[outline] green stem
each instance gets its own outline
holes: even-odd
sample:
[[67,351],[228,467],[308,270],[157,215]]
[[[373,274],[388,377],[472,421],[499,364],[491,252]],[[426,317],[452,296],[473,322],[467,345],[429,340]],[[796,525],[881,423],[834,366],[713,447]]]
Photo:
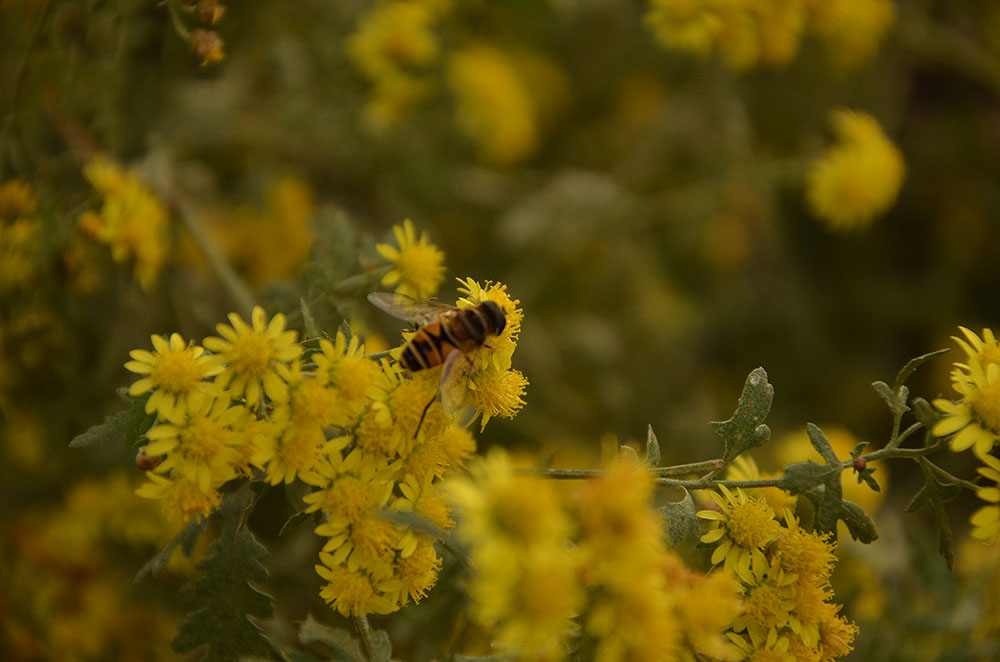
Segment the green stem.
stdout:
[[384,265],[346,278],[334,284],[331,288],[332,291],[339,293],[350,292],[363,287],[367,288],[371,283],[382,278],[392,269],[392,265]]
[[370,354],[366,354],[365,357],[366,358],[377,361],[383,358],[389,357],[393,350],[386,350]]
[[666,477],[717,471],[725,465],[722,459],[713,459],[699,462],[656,468],[652,469],[652,473],[659,477]]
[[362,640],[368,660],[374,660],[374,646],[371,629],[370,625],[365,614],[361,614],[354,617],[355,625]]
[[971,491],[979,490],[980,486],[970,481],[965,480],[953,475],[951,473],[929,461],[925,460],[930,469],[939,477],[950,483]]
[[719,486],[724,486],[728,488],[742,488],[746,489],[768,487],[778,487],[782,478],[761,479],[753,480],[716,480],[712,479],[682,480],[666,478],[659,478],[655,480],[657,485],[671,487],[678,487],[692,490],[713,489]]
[[233,302],[248,316],[255,305],[253,294],[249,288],[236,273],[219,251],[205,229],[196,217],[196,213],[189,204],[183,201],[178,201],[179,215],[182,221],[189,231],[208,261],[210,267],[229,294]]

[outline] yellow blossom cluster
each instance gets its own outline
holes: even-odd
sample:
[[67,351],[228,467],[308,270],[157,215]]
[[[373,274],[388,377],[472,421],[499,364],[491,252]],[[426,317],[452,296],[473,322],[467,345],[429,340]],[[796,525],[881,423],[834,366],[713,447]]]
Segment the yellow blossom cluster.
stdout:
[[471,572],[470,590],[473,620],[489,630],[497,648],[520,659],[564,660],[568,650],[586,647],[594,660],[687,660],[706,655],[730,660],[734,649],[720,634],[741,612],[736,583],[726,575],[705,576],[689,569],[663,544],[663,520],[651,507],[653,483],[647,470],[629,459],[620,459],[599,477],[563,493],[550,481],[516,470],[504,452],[496,450],[473,466],[468,476],[449,479],[446,488],[456,506],[459,523],[455,535],[468,549]]
[[958,327],[964,338],[952,337],[966,355],[965,361],[956,362],[951,373],[952,387],[962,396],[956,401],[940,398],[932,403],[943,415],[931,430],[938,437],[950,437],[950,447],[955,453],[969,450],[984,463],[977,471],[994,484],[977,488],[976,495],[987,503],[971,515],[972,536],[989,543],[1000,539],[1000,461],[994,453],[997,443],[1000,439],[1000,344],[991,329],[983,329],[981,337],[966,327]]
[[896,18],[892,0],[833,0],[822,2],[805,0],[650,0],[650,8],[644,20],[657,42],[667,49],[699,56],[720,55],[732,69],[743,70],[762,65],[778,66],[788,64],[798,55],[804,37],[811,34],[823,42],[835,63],[842,67],[857,67],[872,58]]
[[104,199],[100,212],[88,211],[80,217],[78,223],[85,233],[109,245],[115,262],[133,261],[135,280],[147,291],[155,285],[168,253],[168,215],[166,209],[134,170],[124,170],[107,156],[97,155],[84,167],[84,175]]
[[42,229],[39,220],[33,216],[37,203],[33,192],[27,183],[19,179],[13,179],[0,184],[0,296],[20,291],[33,282],[39,270],[41,254],[40,236]]
[[[300,480],[312,489],[304,498],[306,511],[323,515],[315,532],[326,539],[316,570],[326,582],[320,594],[340,614],[388,613],[423,598],[435,581],[442,562],[435,549],[433,531],[443,532],[453,526],[450,508],[439,491],[438,482],[449,468],[460,466],[475,450],[475,440],[466,426],[459,425],[437,399],[441,368],[409,373],[385,357],[379,362],[366,355],[359,338],[339,331],[334,338],[310,341],[306,352],[280,313],[269,319],[262,308],[254,307],[249,323],[234,313],[198,346],[177,335],[152,337],[153,350],[134,350],[125,368],[140,375],[128,392],[134,397],[145,397],[145,411],[156,416],[139,459],[150,480],[137,491],[142,496],[161,500],[168,514],[185,518],[206,517],[220,504],[220,486],[239,476],[254,476],[274,485]],[[512,416],[522,403],[524,377],[495,386],[487,375],[511,373],[510,362],[520,324],[520,312],[501,284],[482,286],[470,279],[463,282],[467,306],[489,299],[506,305],[511,332],[493,338],[496,346],[478,352],[479,370],[458,386],[479,392],[469,398],[486,420],[493,415]]]
[[837,230],[848,230],[866,226],[895,203],[905,177],[905,162],[899,149],[885,134],[874,117],[865,113],[838,110],[831,113],[831,121],[838,141],[811,164],[806,175],[807,185],[806,196],[813,213],[831,228]]
[[717,508],[700,511],[697,516],[710,522],[710,530],[701,537],[702,543],[714,546],[711,561],[714,565],[720,564],[725,574],[738,581],[742,594],[743,613],[731,623],[727,636],[746,660],[771,659],[792,662],[799,660],[822,662],[844,657],[851,649],[858,627],[838,614],[842,606],[834,603],[829,581],[835,563],[834,546],[827,536],[803,529],[788,509],[779,518],[764,498],[749,495],[739,488],[735,493],[720,485],[720,492],[712,494]]

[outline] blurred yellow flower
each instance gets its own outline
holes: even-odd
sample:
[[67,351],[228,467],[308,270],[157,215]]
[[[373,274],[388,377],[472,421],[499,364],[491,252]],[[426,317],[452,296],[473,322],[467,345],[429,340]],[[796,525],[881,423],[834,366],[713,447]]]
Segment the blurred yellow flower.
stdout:
[[651,7],[643,19],[647,27],[651,30],[656,40],[667,48],[698,55],[705,56],[712,52],[723,24],[721,3],[715,3],[704,0],[650,0]]
[[144,290],[150,290],[155,284],[168,253],[168,216],[166,210],[154,194],[143,184],[135,171],[123,171],[114,161],[103,155],[97,155],[84,168],[84,175],[104,199],[100,212],[85,212],[79,220],[79,225],[99,240],[110,245],[114,262],[134,261],[135,278]]
[[0,184],[0,220],[17,218],[34,212],[37,202],[30,184],[22,179],[11,179]]
[[451,54],[446,65],[446,78],[457,100],[456,119],[462,131],[478,146],[480,157],[486,162],[501,166],[514,164],[530,156],[536,149],[538,142],[538,110],[529,90],[514,64],[501,49],[484,45],[465,47]]
[[827,49],[832,59],[844,68],[855,68],[866,63],[874,57],[883,39],[895,22],[895,4],[890,0],[823,0],[808,2],[810,11],[809,20],[810,29],[826,42]]
[[814,214],[833,230],[848,230],[865,227],[894,204],[901,188],[905,173],[905,166],[902,154],[886,135],[871,114],[841,110],[831,113],[831,120],[838,142],[811,164],[806,176],[807,183],[806,198]]
[[397,245],[377,244],[376,249],[381,256],[392,263],[393,268],[382,280],[382,285],[394,287],[397,293],[421,299],[427,298],[435,294],[444,277],[444,253],[431,243],[426,232],[421,232],[419,239],[411,219],[405,219],[402,225],[395,225],[392,229]]

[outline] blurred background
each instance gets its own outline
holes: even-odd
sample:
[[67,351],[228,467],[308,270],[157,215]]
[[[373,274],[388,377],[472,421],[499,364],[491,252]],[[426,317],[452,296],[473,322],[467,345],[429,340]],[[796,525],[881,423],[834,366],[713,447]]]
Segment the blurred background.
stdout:
[[[174,659],[167,646],[180,609],[169,582],[186,577],[184,563],[136,589],[129,582],[144,560],[175,532],[159,520],[158,506],[130,496],[141,476],[128,449],[70,450],[68,440],[122,407],[114,391],[132,381],[122,366],[130,349],[148,347],[150,334],[177,332],[197,342],[249,299],[281,311],[301,330],[300,297],[328,332],[347,319],[378,350],[398,343],[398,326],[364,301],[385,263],[373,248],[407,217],[445,253],[449,275],[504,282],[526,313],[514,363],[530,380],[525,407],[514,421],[495,421],[479,441],[481,450],[498,443],[567,466],[592,466],[607,440],[639,441],[653,425],[668,463],[718,458],[722,443],[706,422],[730,417],[748,372],[763,365],[776,392],[769,423],[779,443],[757,458],[764,470],[779,471],[810,420],[843,436],[844,457],[861,440],[884,445],[892,420],[869,384],[891,379],[909,358],[950,345],[959,324],[978,330],[996,324],[1000,301],[995,253],[1000,243],[1000,6],[989,0],[801,0],[740,2],[591,0],[411,0],[244,3],[126,0],[0,0],[0,582],[0,649],[7,659]],[[986,659],[1000,629],[999,582],[1000,550],[970,546],[951,575],[936,553],[937,537],[929,511],[907,516],[902,509],[923,482],[915,466],[895,465],[875,474],[893,481],[871,502],[884,539],[864,551],[845,543],[838,597],[863,631],[852,660]],[[882,157],[901,154],[905,177],[859,160],[862,176],[833,197],[858,213],[840,220],[818,196],[820,166],[845,139],[830,114],[839,109],[874,118]],[[259,536],[272,546],[286,619],[330,613],[315,594],[309,535],[278,541],[276,531],[291,509],[279,501],[261,508]],[[83,167],[102,152],[139,178],[157,221],[138,213],[126,233],[112,238],[92,221],[116,203]],[[932,361],[910,379],[911,392],[929,399],[949,392],[947,356]],[[971,498],[953,503],[956,540],[965,539]],[[970,478],[975,465],[956,456],[943,466]],[[454,280],[447,280],[438,297],[454,300]]]

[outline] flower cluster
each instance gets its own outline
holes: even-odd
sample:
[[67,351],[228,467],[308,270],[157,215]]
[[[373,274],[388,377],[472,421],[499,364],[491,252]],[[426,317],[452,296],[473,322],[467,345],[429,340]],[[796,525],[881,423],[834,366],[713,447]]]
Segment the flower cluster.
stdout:
[[[435,582],[442,562],[435,549],[433,531],[445,531],[455,524],[437,483],[449,468],[460,466],[475,450],[475,439],[437,402],[439,369],[411,374],[387,359],[377,361],[367,356],[359,338],[339,331],[334,338],[309,342],[307,353],[280,313],[269,319],[263,309],[255,306],[249,323],[235,313],[199,346],[186,341],[178,334],[152,337],[153,350],[134,350],[125,368],[140,375],[129,390],[132,397],[146,397],[145,411],[156,416],[139,459],[150,480],[138,490],[139,495],[162,500],[167,513],[185,518],[206,517],[220,504],[222,484],[240,476],[254,476],[274,485],[298,480],[312,488],[304,498],[306,511],[323,515],[315,532],[326,539],[316,570],[326,582],[320,594],[340,614],[388,613],[421,599]],[[470,278],[463,289],[470,303],[491,299],[506,305],[514,331],[496,338],[496,347],[482,352],[480,369],[461,387],[478,391],[471,399],[484,415],[512,415],[523,402],[523,376],[512,386],[492,375],[509,373],[521,315],[501,284],[482,287]]]
[[721,564],[725,573],[738,581],[742,591],[744,612],[731,623],[728,637],[741,651],[744,659],[804,660],[825,661],[844,657],[851,649],[858,627],[838,614],[841,607],[833,602],[829,580],[835,562],[834,545],[826,536],[802,528],[787,509],[780,521],[764,498],[749,495],[739,489],[734,493],[720,485],[720,493],[712,493],[718,508],[700,511],[698,516],[709,521],[711,529],[700,538],[703,543],[715,546],[711,558],[712,564]]
[[592,659],[607,661],[636,659],[667,660],[691,659],[693,653],[727,659],[735,649],[720,634],[741,612],[734,580],[724,575],[704,576],[689,569],[665,545],[662,538],[662,518],[650,507],[653,483],[647,469],[626,458],[614,463],[604,474],[567,493],[541,478],[517,471],[503,452],[494,451],[471,468],[470,476],[450,479],[446,487],[456,506],[459,522],[455,536],[468,547],[472,574],[470,589],[473,620],[490,631],[497,648],[523,659],[563,660],[570,648],[586,647],[593,652]]
[[797,56],[803,37],[809,32],[824,41],[837,64],[847,67],[859,66],[872,57],[896,16],[891,0],[836,0],[820,3],[798,0],[775,3],[764,0],[739,0],[728,2],[709,0],[650,0],[651,7],[644,20],[658,42],[668,49],[700,56],[719,54],[732,69],[743,70],[761,65],[786,65]]
[[833,229],[848,230],[865,226],[893,205],[899,193],[905,174],[905,165],[901,152],[884,133],[875,118],[865,113],[838,110],[831,113],[831,121],[838,140],[824,155],[812,163],[807,174],[807,200],[814,214]]
[[79,219],[79,225],[87,234],[110,246],[114,262],[133,261],[136,281],[147,291],[154,286],[167,256],[168,246],[168,216],[166,210],[157,198],[141,180],[137,172],[124,169],[105,155],[97,155],[84,167],[84,176],[103,197],[103,205],[100,212],[87,211]]

